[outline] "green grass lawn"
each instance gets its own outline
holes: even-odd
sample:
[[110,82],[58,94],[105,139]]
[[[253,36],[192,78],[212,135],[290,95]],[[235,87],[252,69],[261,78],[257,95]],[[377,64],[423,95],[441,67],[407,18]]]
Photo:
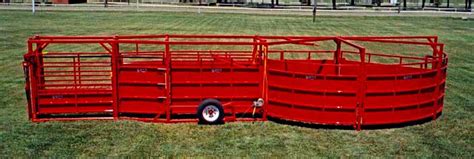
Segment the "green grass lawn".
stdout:
[[[239,156],[247,157],[298,156],[306,157],[321,156],[400,156],[423,157],[455,157],[472,158],[474,154],[474,98],[473,94],[474,80],[474,22],[451,18],[405,17],[318,17],[316,23],[311,23],[311,17],[293,16],[264,16],[237,14],[205,14],[183,13],[139,12],[41,12],[34,16],[28,11],[0,11],[0,156],[23,156],[27,157],[50,156],[145,156],[149,155],[158,156]],[[230,123],[219,126],[204,126],[193,124],[159,124],[130,121],[89,121],[33,123],[27,120],[23,73],[21,65],[22,57],[26,50],[26,39],[34,34],[49,35],[103,35],[126,34],[161,34],[159,33],[182,34],[248,34],[271,35],[439,35],[441,42],[445,43],[450,59],[444,114],[436,121],[408,127],[388,129],[356,131],[352,130],[307,128],[270,122],[256,122]]]

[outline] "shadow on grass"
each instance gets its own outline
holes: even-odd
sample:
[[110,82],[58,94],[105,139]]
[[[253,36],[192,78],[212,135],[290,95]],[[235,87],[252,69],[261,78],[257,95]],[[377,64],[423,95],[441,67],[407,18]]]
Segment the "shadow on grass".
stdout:
[[[316,124],[306,123],[295,121],[285,120],[277,118],[269,117],[268,116],[268,120],[276,123],[288,125],[296,126],[315,129],[330,129],[351,130],[355,130],[354,126],[340,125],[328,125]],[[362,126],[362,130],[369,130],[386,129],[399,128],[423,124],[428,122],[433,121],[433,117],[429,117],[418,120],[394,124],[374,125],[370,125]],[[436,115],[435,120],[438,118],[442,115],[442,111]]]

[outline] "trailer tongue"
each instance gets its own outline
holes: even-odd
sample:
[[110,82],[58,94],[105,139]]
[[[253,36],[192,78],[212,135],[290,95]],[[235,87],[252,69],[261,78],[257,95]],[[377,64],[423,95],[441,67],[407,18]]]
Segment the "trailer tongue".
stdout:
[[[429,118],[435,119],[442,111],[445,87],[447,64],[447,57],[443,50],[444,45],[438,42],[436,36],[378,37],[352,37],[270,36],[194,35],[139,35],[137,36],[36,36],[28,39],[28,49],[23,65],[25,73],[29,117],[32,121],[106,119],[130,119],[154,122],[198,122],[208,124],[214,124],[232,121],[248,121],[265,120],[269,117],[306,123],[353,126],[360,131],[362,126],[406,123]],[[373,48],[384,51],[383,47],[396,45],[393,53],[371,52]]]

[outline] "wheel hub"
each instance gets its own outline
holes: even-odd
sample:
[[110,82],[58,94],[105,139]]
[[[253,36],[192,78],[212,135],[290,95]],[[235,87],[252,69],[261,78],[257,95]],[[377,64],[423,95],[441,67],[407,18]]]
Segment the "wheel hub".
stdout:
[[219,109],[215,106],[214,105],[210,105],[205,107],[202,113],[203,116],[206,121],[211,122],[216,121],[220,114],[220,113]]

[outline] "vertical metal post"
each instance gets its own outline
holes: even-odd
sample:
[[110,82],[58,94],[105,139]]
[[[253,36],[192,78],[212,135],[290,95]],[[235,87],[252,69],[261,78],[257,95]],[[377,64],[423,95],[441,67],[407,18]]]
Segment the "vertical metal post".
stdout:
[[280,60],[283,61],[284,59],[284,51],[280,51]]
[[337,75],[341,74],[340,73],[340,68],[341,70],[340,66],[341,52],[342,54],[341,49],[341,41],[338,39],[335,40],[336,44],[336,52],[334,54],[333,61],[334,59],[334,63],[336,66],[336,70],[335,68],[336,74]]
[[252,59],[252,64],[256,64],[257,58],[257,54],[258,50],[257,45],[257,36],[254,36],[253,39],[253,44]]
[[32,0],[32,13],[34,16],[35,12],[35,0]]
[[171,90],[170,86],[171,81],[170,80],[171,78],[167,76],[170,76],[169,72],[171,68],[170,48],[169,39],[169,35],[165,35],[165,46],[166,66],[166,72],[165,76],[167,80],[168,79],[167,83],[165,83],[168,87],[166,88],[167,94],[167,101],[165,105],[166,109],[166,120],[168,123],[171,119],[171,107],[170,109],[171,103]]
[[[38,89],[40,89],[44,87],[44,85],[42,81],[45,81],[40,79],[45,76],[42,76],[42,68],[43,66],[41,62],[42,58],[41,54],[40,47],[41,46],[39,42],[36,42],[36,50],[33,51],[35,55],[35,86],[34,84],[35,92],[35,97],[34,95],[36,101],[33,111],[35,112],[34,116],[36,119],[36,112],[38,112]],[[34,39],[39,39],[39,36],[35,36]]]
[[[444,45],[442,44],[437,44],[437,49],[434,50],[434,54],[436,54],[436,59],[437,63],[436,67],[437,71],[435,78],[436,83],[435,86],[435,90],[433,94],[433,98],[434,102],[433,109],[432,118],[433,120],[436,119],[437,115],[437,110],[439,103],[438,101],[441,94],[440,89],[440,87],[439,89],[442,79],[442,60],[443,60],[442,56],[444,48]],[[434,58],[433,60],[435,60]]]
[[[28,119],[32,120],[32,107],[31,102],[32,98],[31,93],[31,87],[30,78],[31,78],[30,74],[31,70],[30,68],[31,64],[30,61],[30,57],[29,55],[25,55],[24,58],[23,66],[25,78],[25,87],[24,87],[26,94],[27,101],[27,105]],[[30,53],[28,50],[28,54]]]
[[[37,65],[39,69],[39,75],[44,75],[44,69],[43,65],[44,67],[43,51],[43,43],[37,43],[36,48],[37,53],[38,51],[38,61]],[[43,76],[38,76],[38,79],[40,84],[44,85],[45,81],[45,77]]]
[[[29,69],[30,85],[31,103],[31,120],[35,120],[37,115],[37,92],[37,84],[38,84],[37,80],[36,71],[38,68],[37,62],[32,64],[30,64]],[[32,40],[31,37],[28,41],[28,54],[32,56],[33,56],[34,60],[35,58],[35,62],[39,60],[36,60],[38,58],[34,51],[33,47],[33,43],[30,41]]]
[[77,92],[78,87],[77,72],[77,63],[76,58],[77,56],[78,58],[79,54],[75,57],[72,57],[73,61],[73,75],[74,79],[73,77],[74,83],[73,81],[74,85],[74,98],[75,104],[74,102],[75,109],[75,113],[78,113],[79,112],[78,107],[78,96],[77,94],[78,90]]
[[357,94],[358,98],[356,106],[356,130],[359,131],[361,130],[361,127],[363,123],[364,113],[364,105],[366,90],[366,77],[365,58],[365,48],[359,48],[361,62],[360,66],[359,75],[358,79],[359,87]]
[[335,40],[336,44],[336,52],[334,54],[334,58],[333,56],[335,64],[339,64],[341,62],[339,61],[341,57],[341,41],[338,39]]
[[[35,70],[37,83],[40,85],[38,88],[44,88],[44,76],[42,76],[44,73],[43,61],[42,50],[42,43],[38,42],[34,44],[36,44],[35,52],[34,50],[35,56],[36,68]],[[39,39],[39,36],[36,36],[33,38],[38,39]]]
[[111,60],[112,68],[112,84],[113,104],[113,116],[114,120],[117,120],[119,116],[119,104],[120,104],[118,83],[119,59],[119,46],[118,41],[116,36],[111,44],[112,46]]
[[34,96],[35,88],[33,84],[34,80],[33,78],[34,74],[31,72],[33,72],[33,68],[32,63],[28,62],[29,63],[25,63],[25,75],[27,75],[26,79],[27,79],[25,86],[25,89],[27,94],[28,112],[29,116],[28,116],[30,120],[32,120],[36,118],[36,112],[34,108],[35,106],[36,108],[36,96]]
[[262,107],[264,111],[263,112],[262,118],[263,120],[267,120],[267,113],[268,97],[268,79],[267,75],[268,67],[267,69],[268,55],[268,45],[266,41],[267,40],[262,40],[263,44],[264,42],[263,53],[263,62],[264,66],[263,71],[263,93],[264,103],[263,107]]
[[139,52],[139,44],[137,42],[135,45],[135,53],[138,54]]
[[[433,51],[432,56],[433,58],[436,57],[437,52],[435,51],[439,48],[436,47],[438,47],[437,45],[438,41],[438,37],[437,36],[435,37],[433,39],[429,38],[428,37],[428,41],[432,44],[430,45]],[[431,68],[434,69],[436,65],[436,60],[432,60],[431,63],[431,65],[432,63]]]
[[438,56],[438,46],[436,42],[435,42],[431,44],[432,46],[433,51],[432,56],[433,57],[432,64],[432,68],[438,68],[439,63],[438,60],[434,59]]
[[80,54],[77,54],[77,67],[76,65],[77,69],[77,75],[78,73],[77,77],[78,77],[77,79],[80,86],[82,83],[81,78],[82,74],[81,76],[81,62],[80,58],[81,60]]

